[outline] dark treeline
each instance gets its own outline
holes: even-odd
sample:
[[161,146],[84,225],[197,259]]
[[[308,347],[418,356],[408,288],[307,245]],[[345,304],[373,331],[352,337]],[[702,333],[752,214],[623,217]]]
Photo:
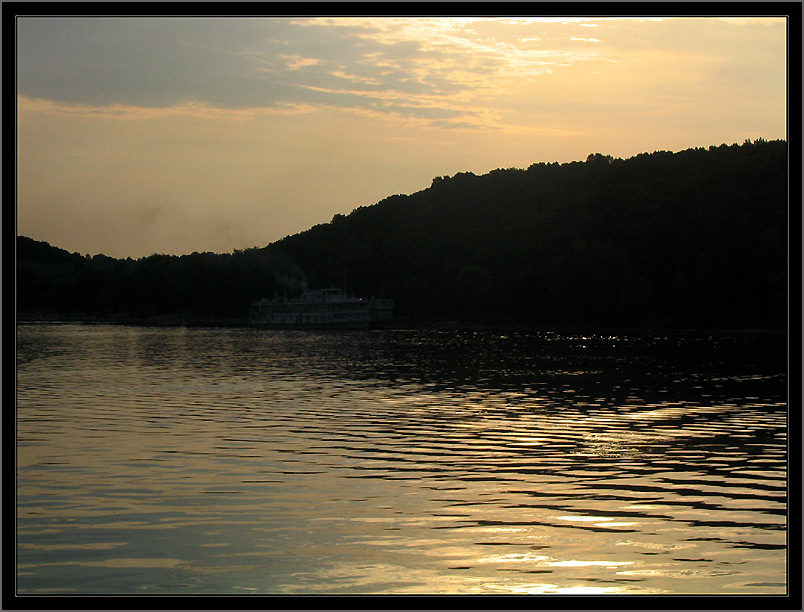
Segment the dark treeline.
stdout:
[[291,294],[301,291],[303,274],[288,257],[276,251],[256,248],[235,251],[231,254],[197,253],[179,256],[155,254],[137,260],[111,258],[104,255],[84,256],[66,251],[26,237],[17,237],[17,293],[18,313],[23,317],[112,319],[119,320],[211,321],[224,320],[244,322],[251,300],[272,294],[280,287]]
[[395,298],[397,316],[414,320],[452,320],[476,323],[523,324],[538,327],[635,327],[731,329],[785,328],[787,304],[787,143],[760,140],[736,145],[644,154],[625,160],[593,153],[585,162],[535,164],[526,169],[498,169],[480,177],[468,172],[434,179],[430,188],[410,195],[395,195],[266,246],[227,254],[155,255],[137,260],[80,256],[23,237],[18,238],[18,305],[20,312],[49,312],[59,315],[154,317],[163,316],[245,318],[250,300],[284,291],[293,296],[304,288],[346,284],[356,294]]

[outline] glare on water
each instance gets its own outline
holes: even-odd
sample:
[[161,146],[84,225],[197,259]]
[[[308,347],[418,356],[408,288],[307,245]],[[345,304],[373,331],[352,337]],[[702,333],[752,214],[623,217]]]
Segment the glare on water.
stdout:
[[606,336],[450,331],[289,332],[264,330],[20,324],[17,339],[17,572],[19,593],[285,593],[778,594],[786,592],[786,378],[784,339],[741,337]]

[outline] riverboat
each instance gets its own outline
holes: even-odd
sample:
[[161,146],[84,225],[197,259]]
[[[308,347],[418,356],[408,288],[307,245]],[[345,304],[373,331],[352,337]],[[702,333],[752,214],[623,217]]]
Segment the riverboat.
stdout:
[[360,329],[377,324],[389,323],[392,319],[393,300],[372,298],[366,299],[347,295],[341,288],[331,288],[306,291],[299,298],[276,297],[272,299],[265,298],[252,302],[249,315],[249,324],[259,327]]

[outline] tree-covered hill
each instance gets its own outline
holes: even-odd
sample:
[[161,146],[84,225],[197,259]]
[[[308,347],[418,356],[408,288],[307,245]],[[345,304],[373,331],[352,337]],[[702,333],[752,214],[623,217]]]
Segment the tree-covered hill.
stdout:
[[465,173],[435,178],[429,188],[410,195],[395,195],[259,249],[249,249],[228,254],[155,255],[137,260],[79,256],[23,237],[18,238],[18,304],[20,312],[51,312],[57,316],[174,317],[225,317],[244,320],[250,300],[280,292],[297,293],[305,286],[342,285],[360,295],[394,298],[397,316],[414,320],[450,319],[476,323],[523,324],[538,327],[784,328],[787,321],[787,142],[759,140],[736,145],[644,154],[625,160],[594,154],[584,162],[535,164],[526,169],[495,170],[483,176]]
[[787,247],[787,147],[785,141],[760,142],[640,155],[624,161],[595,153],[584,162],[533,165],[527,169],[496,170],[480,177],[468,172],[435,179],[430,188],[408,196],[394,196],[269,246],[292,256],[313,284],[337,282],[345,269],[349,285],[357,291],[395,297],[399,312],[419,317],[443,317],[505,322],[514,321],[536,325],[732,328],[784,327],[786,315]]
[[69,252],[20,235],[17,239],[17,303],[19,316],[26,318],[64,318],[183,322],[203,321],[207,322],[224,321],[245,323],[250,302],[281,288],[292,293],[301,291],[304,274],[284,255],[257,248],[239,250],[229,254],[200,253],[178,256],[155,254],[137,260],[111,258],[103,255],[87,256]]

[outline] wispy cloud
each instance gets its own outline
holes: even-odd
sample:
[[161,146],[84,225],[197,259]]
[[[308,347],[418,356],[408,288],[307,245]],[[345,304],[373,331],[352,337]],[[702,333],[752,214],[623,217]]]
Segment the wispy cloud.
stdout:
[[[701,85],[765,82],[771,88],[784,77],[784,64],[774,60],[785,42],[777,33],[784,22],[778,19],[704,19],[552,17],[478,18],[328,17],[324,18],[246,18],[238,19],[136,18],[72,19],[28,18],[19,20],[18,88],[27,105],[56,112],[111,115],[130,119],[166,114],[251,116],[255,113],[284,114],[329,109],[443,127],[521,130],[516,108],[541,105],[545,97],[572,109],[580,103],[572,94],[589,75],[599,75],[596,95],[583,100],[583,106],[622,106],[624,98],[633,106],[658,97],[676,105],[682,100],[706,108],[710,103]],[[539,93],[548,83],[561,82],[563,90]],[[594,26],[595,37],[585,35]]]
[[[518,20],[355,18],[295,19],[78,19],[62,20],[38,18],[19,20],[19,93],[30,98],[50,99],[76,107],[91,106],[202,109],[225,109],[330,106],[430,119],[437,108],[461,123],[477,124],[491,115],[477,111],[478,101],[513,89],[519,79],[532,77],[575,62],[599,59],[586,50],[544,46],[536,23]],[[520,28],[522,36],[510,38],[510,27]]]
[[496,167],[525,167],[536,161],[571,161],[597,151],[623,157],[647,151],[784,137],[786,126],[786,32],[784,19],[454,18],[24,18],[18,20],[18,230],[69,249],[121,256],[231,249],[266,243],[394,193],[408,193],[428,186],[432,177],[469,170],[480,174]]
[[145,106],[118,103],[110,104],[99,104],[64,102],[43,98],[35,98],[19,94],[17,102],[18,109],[43,115],[61,115],[79,117],[85,119],[113,119],[131,121],[165,118],[190,117],[204,119],[248,120],[258,115],[272,115],[277,116],[310,113],[318,107],[295,102],[277,103],[270,107],[223,108],[204,102],[189,102],[168,106]]

